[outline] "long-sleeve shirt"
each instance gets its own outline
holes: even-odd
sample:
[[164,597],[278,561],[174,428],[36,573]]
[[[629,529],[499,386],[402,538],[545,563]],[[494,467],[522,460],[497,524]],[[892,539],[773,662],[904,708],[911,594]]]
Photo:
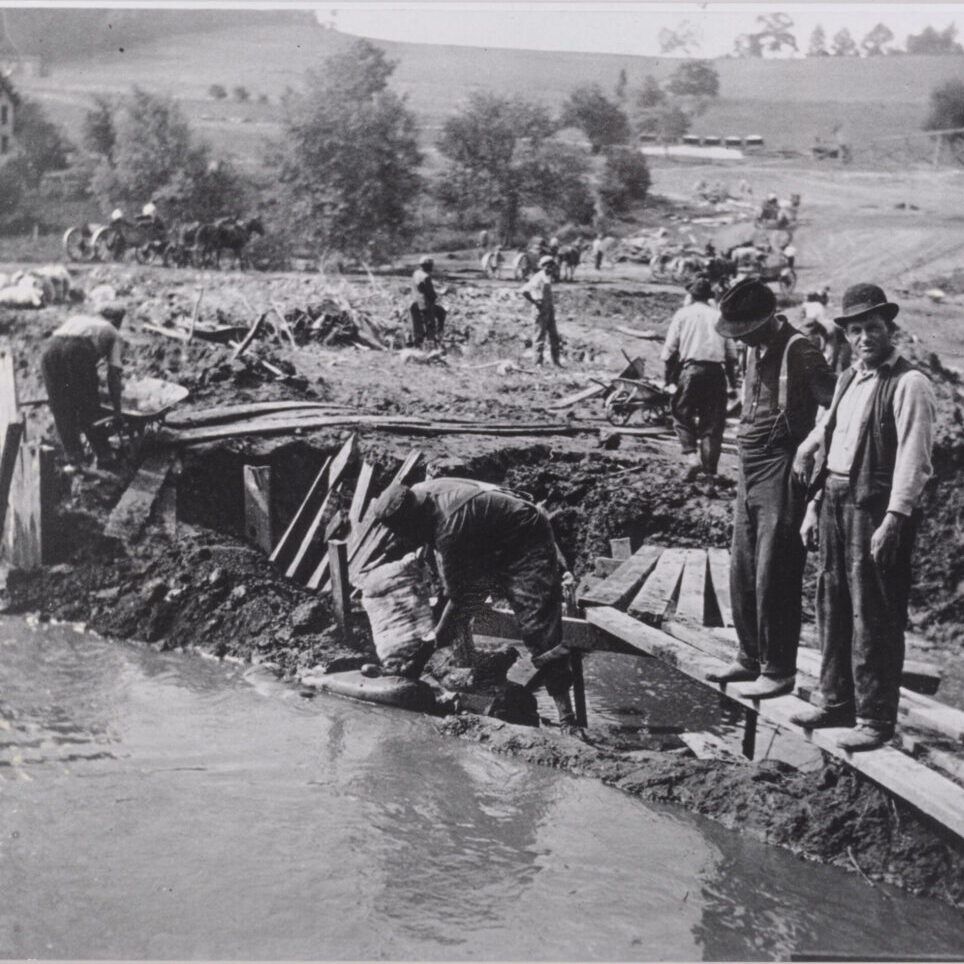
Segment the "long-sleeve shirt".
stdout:
[[667,361],[677,352],[682,362],[691,361],[724,363],[725,361],[736,362],[738,353],[732,340],[721,337],[715,329],[720,312],[705,302],[696,301],[678,310],[672,318],[661,354],[661,360]]
[[[923,373],[911,369],[900,377],[895,390],[893,402],[897,447],[888,511],[909,516],[919,504],[923,489],[933,473],[931,457],[936,401],[931,383]],[[835,409],[836,421],[827,456],[827,469],[834,474],[849,475],[878,381],[880,369],[892,366],[900,356],[895,349],[878,369],[867,369],[859,359],[854,365],[856,375],[841,397],[835,398],[832,406],[803,443],[806,450],[814,453],[824,439],[828,420]]]

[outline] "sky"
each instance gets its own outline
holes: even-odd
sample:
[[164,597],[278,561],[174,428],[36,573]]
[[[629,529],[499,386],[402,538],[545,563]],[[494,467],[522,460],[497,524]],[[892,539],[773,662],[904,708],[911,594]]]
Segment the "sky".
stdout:
[[545,0],[538,2],[473,2],[469,0],[355,0],[316,7],[319,20],[332,23],[341,31],[375,39],[477,46],[653,55],[661,53],[658,37],[661,28],[676,30],[684,20],[693,26],[700,40],[690,56],[715,57],[731,53],[736,35],[757,30],[756,17],[780,10],[792,17],[798,46],[805,53],[813,27],[822,24],[828,39],[845,26],[857,42],[881,21],[891,29],[902,47],[909,33],[917,33],[929,24],[940,30],[952,22],[964,28],[964,3],[848,3],[828,2],[794,3],[766,2],[730,3],[726,2],[674,3],[598,0],[580,3]]

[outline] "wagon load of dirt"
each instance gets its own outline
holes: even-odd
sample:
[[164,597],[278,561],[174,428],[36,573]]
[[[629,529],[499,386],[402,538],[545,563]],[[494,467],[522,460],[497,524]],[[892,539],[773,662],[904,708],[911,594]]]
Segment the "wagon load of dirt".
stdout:
[[369,618],[376,652],[385,671],[401,675],[416,675],[427,649],[426,639],[431,637],[434,627],[427,574],[416,553],[410,553],[401,559],[381,565],[371,570],[361,583],[363,606]]

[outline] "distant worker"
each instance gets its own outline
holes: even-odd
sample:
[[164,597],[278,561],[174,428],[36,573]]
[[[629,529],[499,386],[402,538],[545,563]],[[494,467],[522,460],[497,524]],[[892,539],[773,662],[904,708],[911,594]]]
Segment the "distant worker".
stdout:
[[716,332],[719,310],[709,305],[713,290],[708,279],[699,278],[688,287],[689,303],[675,313],[671,321],[661,356],[665,366],[665,382],[679,385],[672,402],[672,415],[686,465],[684,478],[688,481],[695,480],[701,470],[712,477],[717,473],[726,418],[727,384],[735,389],[738,358],[734,343]]
[[776,194],[770,192],[761,207],[760,216],[760,221],[776,221],[779,213],[779,202]]
[[802,308],[803,316],[801,330],[816,343],[816,339],[820,334],[820,348],[832,371],[839,374],[850,366],[852,355],[851,348],[842,328],[834,324],[827,311],[830,290],[827,285],[818,291],[807,292]]
[[604,254],[603,234],[597,234],[592,243],[592,251],[594,267],[597,271],[601,270]]
[[534,322],[533,353],[535,364],[542,365],[546,340],[548,340],[551,360],[554,366],[563,367],[560,358],[560,339],[556,323],[552,289],[552,272],[555,266],[555,261],[550,255],[543,255],[539,261],[539,270],[531,276],[522,288],[522,296],[535,307]]
[[96,424],[103,418],[98,387],[98,362],[107,361],[106,382],[114,414],[121,415],[123,340],[119,331],[126,310],[115,302],[100,307],[99,316],[82,314],[70,317],[52,334],[42,355],[41,366],[49,404],[68,464],[78,468],[85,460],[80,434],[86,436],[100,467],[109,462],[111,456],[105,428]]
[[[372,516],[393,534],[396,551],[411,551],[423,545],[433,549],[445,595],[456,611],[448,628],[451,632],[459,622],[467,623],[492,591],[507,598],[519,622],[521,637],[542,676],[542,683],[556,704],[560,725],[574,727],[575,721],[569,690],[573,682],[567,653],[539,660],[562,643],[563,585],[573,581],[556,541],[550,520],[541,508],[497,487],[467,479],[439,478],[411,486],[393,485],[376,501]],[[438,645],[447,645],[445,629],[440,625]]]
[[741,694],[760,699],[791,693],[794,685],[801,616],[802,579],[806,552],[798,536],[806,505],[806,490],[790,473],[796,448],[814,427],[818,405],[829,406],[836,380],[819,351],[781,315],[776,314],[776,299],[771,289],[758,280],[748,279],[732,287],[721,300],[717,330],[722,337],[738,339],[749,346],[740,425],[738,430],[739,464],[731,555],[730,588],[734,623],[739,641],[736,663],[706,678],[718,682],[750,682]]
[[840,726],[853,727],[836,741],[849,752],[874,749],[894,737],[905,648],[904,634],[911,581],[911,556],[920,518],[921,493],[932,474],[931,454],[935,416],[935,397],[929,379],[897,352],[892,343],[899,306],[888,301],[881,287],[862,283],[848,288],[836,324],[844,330],[857,362],[840,376],[829,412],[797,450],[793,472],[807,480],[817,462],[810,490],[811,499],[800,534],[805,542],[820,548],[816,603],[822,660],[820,678],[821,706],[795,714],[792,721],[809,728]]
[[124,220],[124,215],[122,209],[116,207],[111,213],[109,217],[109,223],[114,224]]
[[419,260],[419,265],[412,277],[412,288],[415,299],[410,307],[413,329],[413,345],[420,348],[427,339],[437,345],[441,343],[447,311],[438,303],[437,294],[433,284],[432,273],[435,261],[429,256],[424,256]]

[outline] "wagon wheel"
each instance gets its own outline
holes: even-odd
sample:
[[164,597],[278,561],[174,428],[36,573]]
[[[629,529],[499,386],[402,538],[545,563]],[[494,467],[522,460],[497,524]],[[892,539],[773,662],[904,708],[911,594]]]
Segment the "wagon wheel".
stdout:
[[627,394],[619,390],[613,390],[608,393],[604,400],[604,409],[607,420],[615,426],[622,426],[627,424],[632,415],[633,408],[628,404],[629,398]]
[[68,258],[73,261],[90,261],[94,256],[94,251],[89,238],[82,227],[74,226],[66,231],[63,240],[63,245]]
[[91,246],[96,259],[102,261],[109,261],[114,259],[115,255],[115,234],[112,228],[105,226],[96,231],[91,241]]
[[143,265],[152,263],[154,259],[154,253],[151,242],[147,242],[136,246],[134,250],[134,254],[136,262]]

